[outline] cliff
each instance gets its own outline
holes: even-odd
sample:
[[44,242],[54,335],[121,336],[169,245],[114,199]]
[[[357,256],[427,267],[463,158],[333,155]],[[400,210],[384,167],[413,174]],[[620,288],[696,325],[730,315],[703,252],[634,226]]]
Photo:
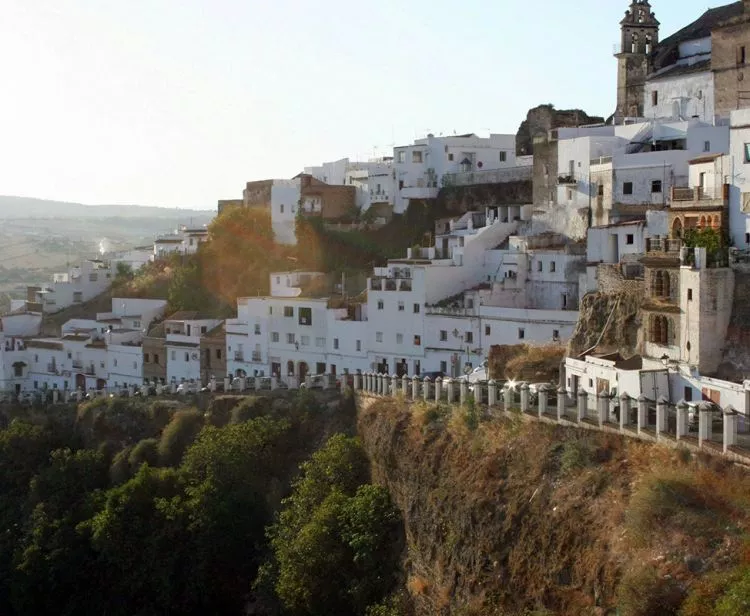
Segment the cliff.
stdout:
[[534,155],[534,137],[546,136],[548,130],[564,127],[574,127],[605,122],[604,118],[599,116],[590,116],[584,111],[579,109],[567,110],[556,110],[552,104],[536,106],[527,113],[527,117],[521,124],[517,133],[516,142],[517,155]]
[[568,347],[568,356],[576,357],[585,352],[594,350],[604,353],[619,351],[625,357],[637,354],[639,345],[638,335],[641,319],[640,305],[643,299],[639,294],[620,292],[611,294],[601,293],[592,293],[585,295],[581,302],[578,321]]
[[744,497],[750,484],[745,471],[690,458],[690,454],[607,435],[528,422],[485,419],[472,431],[466,412],[380,400],[362,402],[357,427],[371,461],[373,481],[387,487],[403,516],[407,546],[402,560],[407,589],[417,616],[444,614],[514,616],[524,614],[659,616],[678,613],[689,616],[714,614],[707,606],[721,598],[747,558],[742,546],[749,521]]

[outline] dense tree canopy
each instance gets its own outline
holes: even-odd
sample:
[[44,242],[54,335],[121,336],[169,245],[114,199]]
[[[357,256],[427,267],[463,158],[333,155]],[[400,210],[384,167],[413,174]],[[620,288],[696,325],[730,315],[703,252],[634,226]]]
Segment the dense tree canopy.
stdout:
[[[342,436],[334,437],[318,454],[313,451],[327,429],[323,414],[308,392],[272,412],[272,400],[260,398],[247,401],[242,412],[231,414],[238,398],[217,399],[207,413],[146,401],[101,400],[64,412],[62,416],[15,420],[0,432],[0,576],[0,614],[122,615],[181,614],[243,614],[248,602],[254,602],[261,614],[322,613],[321,602],[331,600],[351,614],[363,614],[367,605],[381,601],[392,588],[393,546],[398,544],[398,519],[385,491],[368,484],[368,464],[357,441]],[[275,525],[278,505],[290,492],[299,462],[313,453]],[[270,592],[253,597],[253,584],[264,561]],[[283,551],[273,537],[289,536],[290,545]],[[305,559],[293,564],[292,550],[305,549]]]

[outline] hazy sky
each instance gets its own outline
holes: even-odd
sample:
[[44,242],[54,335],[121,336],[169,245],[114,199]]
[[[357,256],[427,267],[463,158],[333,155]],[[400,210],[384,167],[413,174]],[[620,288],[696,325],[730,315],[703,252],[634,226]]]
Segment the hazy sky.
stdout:
[[[94,203],[136,203],[146,205],[214,207],[218,198],[239,198],[245,180],[293,176],[307,166],[347,156],[364,158],[387,153],[394,141],[401,145],[429,132],[515,133],[529,108],[543,103],[582,108],[592,114],[608,115],[614,110],[616,65],[612,55],[628,0],[382,0],[364,3],[345,0],[0,0],[0,193]],[[652,0],[664,37],[704,12],[705,0]]]

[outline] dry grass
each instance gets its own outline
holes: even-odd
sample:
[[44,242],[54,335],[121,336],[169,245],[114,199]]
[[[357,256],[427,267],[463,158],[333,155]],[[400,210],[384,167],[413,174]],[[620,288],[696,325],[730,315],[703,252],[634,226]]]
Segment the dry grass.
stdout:
[[414,575],[410,576],[407,582],[407,588],[412,596],[421,596],[425,595],[430,585],[428,580],[420,576]]
[[525,345],[496,345],[491,347],[489,360],[491,376],[496,379],[557,383],[559,379],[560,366],[565,356],[565,348],[558,345],[535,346]]

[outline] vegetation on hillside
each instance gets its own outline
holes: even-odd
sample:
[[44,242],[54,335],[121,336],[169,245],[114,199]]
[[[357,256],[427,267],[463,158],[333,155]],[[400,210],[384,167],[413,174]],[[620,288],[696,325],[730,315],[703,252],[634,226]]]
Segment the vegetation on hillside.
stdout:
[[576,616],[730,616],[750,613],[750,476],[746,470],[720,460],[610,435],[524,421],[520,415],[512,420],[484,417],[477,422],[473,404],[462,409],[422,404],[407,408],[402,402],[378,400],[359,416],[359,434],[369,455],[374,482],[386,486],[403,515],[407,540],[403,568],[416,615],[511,616],[545,615]]
[[[363,614],[387,599],[394,586],[398,554],[399,519],[386,490],[370,485],[367,461],[359,442],[343,433],[328,439],[336,429],[351,430],[351,402],[329,409],[305,391],[293,399],[219,397],[204,413],[177,403],[101,399],[51,416],[14,418],[0,434],[0,578],[0,614],[122,614],[244,614],[251,603],[258,614],[326,615],[324,603],[342,606],[340,613]],[[263,578],[252,591],[259,567],[264,563]],[[311,454],[298,480],[294,480],[300,464]]]

